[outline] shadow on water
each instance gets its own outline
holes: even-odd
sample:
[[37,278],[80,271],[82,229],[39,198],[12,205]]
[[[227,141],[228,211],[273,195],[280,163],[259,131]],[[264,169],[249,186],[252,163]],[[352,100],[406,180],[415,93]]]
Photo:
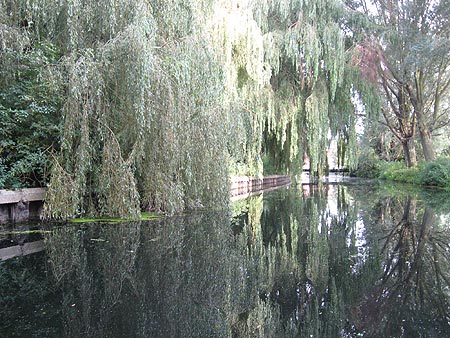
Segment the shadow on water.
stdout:
[[[40,238],[33,234],[32,240],[43,240],[45,251],[0,262],[0,337],[308,337],[445,337],[449,335],[450,269],[449,196],[423,191],[409,191],[404,187],[351,185],[305,185],[301,188],[286,188],[235,202],[230,212],[205,212],[147,222],[53,226],[39,224]],[[0,236],[2,243],[18,234],[4,231]]]

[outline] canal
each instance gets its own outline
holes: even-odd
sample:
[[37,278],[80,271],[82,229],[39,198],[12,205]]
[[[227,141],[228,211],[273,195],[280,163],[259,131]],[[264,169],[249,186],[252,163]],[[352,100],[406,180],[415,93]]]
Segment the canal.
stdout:
[[408,186],[351,181],[338,184],[291,186],[256,195],[234,202],[228,211],[202,211],[144,222],[65,224],[37,223],[19,227],[5,225],[0,228],[0,249],[24,246],[28,243],[40,243],[40,249],[17,257],[8,257],[0,262],[0,337],[324,337],[450,337],[450,199],[447,192],[416,190]]

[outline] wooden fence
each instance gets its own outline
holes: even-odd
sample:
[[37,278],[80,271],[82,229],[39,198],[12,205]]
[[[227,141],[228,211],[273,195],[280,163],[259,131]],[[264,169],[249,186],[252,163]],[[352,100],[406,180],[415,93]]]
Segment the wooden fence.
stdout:
[[259,178],[244,176],[236,176],[231,178],[231,196],[232,200],[244,198],[252,194],[263,190],[267,190],[273,188],[290,184],[291,180],[289,176],[275,175],[272,175]]
[[[0,190],[0,223],[13,222],[20,222],[28,220],[39,219],[45,197],[46,188],[29,188],[18,190]],[[245,176],[235,176],[231,178],[231,198],[234,199],[244,198],[249,195],[256,192],[272,188],[289,184],[291,181],[289,176],[273,175],[258,178]]]

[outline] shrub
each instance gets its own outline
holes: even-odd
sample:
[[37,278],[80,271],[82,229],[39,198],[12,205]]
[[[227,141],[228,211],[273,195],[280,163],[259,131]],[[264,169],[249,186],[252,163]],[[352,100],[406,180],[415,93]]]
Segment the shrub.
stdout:
[[380,178],[395,181],[409,183],[419,185],[432,186],[450,188],[450,157],[441,157],[432,162],[421,162],[416,167],[410,168],[406,167],[403,162],[383,162],[381,165],[381,171]]
[[430,186],[445,187],[450,188],[450,157],[441,157],[432,162],[429,162],[425,164],[420,176],[421,182],[424,185]]
[[378,178],[380,175],[383,161],[379,160],[376,155],[372,153],[367,153],[360,156],[358,160],[358,164],[357,168],[353,171],[351,173],[352,176],[367,178]]
[[383,162],[380,178],[401,182],[413,184],[421,184],[420,175],[423,166],[420,164],[415,167],[410,168],[406,166],[403,162]]
[[10,76],[8,81],[0,81],[0,153],[1,157],[0,166],[0,188],[15,189],[25,187],[41,186],[45,184],[49,153],[52,148],[57,146],[59,131],[59,120],[58,113],[61,104],[60,79],[54,76],[53,65],[60,56],[53,45],[48,44],[36,44],[32,50],[22,52],[10,51],[0,56],[4,59],[8,58],[15,61],[15,68],[0,70],[0,76]]

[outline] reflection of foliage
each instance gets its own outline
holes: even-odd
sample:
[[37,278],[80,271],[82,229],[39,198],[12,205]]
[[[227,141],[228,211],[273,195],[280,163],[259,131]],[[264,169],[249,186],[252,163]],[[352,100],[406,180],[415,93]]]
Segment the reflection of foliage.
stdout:
[[366,313],[365,319],[358,324],[367,331],[370,337],[387,336],[399,336],[403,334],[407,336],[438,336],[445,332],[447,325],[447,313],[449,305],[449,294],[445,291],[450,285],[448,250],[450,234],[447,229],[443,230],[436,226],[436,213],[428,207],[420,211],[415,200],[409,197],[403,205],[403,214],[398,213],[399,207],[391,214],[392,220],[399,219],[388,227],[381,252],[383,260],[383,272],[371,294],[360,306],[359,311]]
[[[329,270],[328,263],[329,256],[328,243],[328,239],[326,235],[327,227],[325,215],[319,215],[318,206],[309,200],[305,203],[311,203],[311,206],[309,207],[311,219],[307,231],[306,246],[307,244],[306,265],[306,277],[311,280],[312,284],[316,286],[321,291],[326,290]],[[315,223],[315,219],[318,224],[317,226]]]
[[170,218],[143,228],[141,258],[138,268],[136,297],[147,317],[143,319],[145,329],[144,336],[159,337],[198,337],[227,336],[231,329],[230,324],[236,321],[235,315],[247,311],[241,305],[239,293],[234,294],[234,287],[246,280],[244,266],[238,268],[240,261],[233,253],[228,215],[219,213],[197,213],[184,217]]
[[59,300],[57,294],[52,286],[53,279],[45,272],[45,265],[40,264],[44,254],[40,253],[39,254],[17,258],[9,261],[0,263],[0,337],[45,337],[56,336],[60,329],[59,324],[54,318],[58,318],[60,309],[57,305]]
[[45,236],[47,250],[53,273],[57,282],[63,293],[62,310],[65,336],[102,336],[103,329],[108,326],[112,319],[111,311],[123,293],[124,285],[126,281],[129,288],[134,284],[133,280],[134,262],[139,242],[139,223],[122,224],[115,227],[108,225],[98,225],[92,224],[88,227],[78,228],[74,226],[59,227]]
[[450,200],[448,191],[447,191],[422,190],[418,196],[418,199],[422,201],[426,206],[431,208],[437,212],[435,213],[442,214],[447,214],[450,209]]
[[92,272],[88,267],[88,259],[83,237],[83,232],[74,227],[57,228],[45,237],[46,247],[53,274],[56,280],[56,284],[62,289],[68,285],[72,286],[67,291],[62,293],[62,320],[64,331],[67,336],[79,336],[91,333],[91,327],[89,318],[92,314],[91,301],[93,294],[93,279]]
[[[248,225],[249,229],[261,228],[262,232],[252,243],[248,251],[248,261],[257,263],[253,267],[258,282],[260,299],[257,306],[245,320],[247,327],[268,327],[259,319],[265,312],[275,336],[297,336],[304,337],[325,335],[332,336],[342,330],[344,313],[343,294],[337,288],[335,279],[329,277],[330,245],[328,238],[328,217],[326,199],[326,189],[311,187],[313,192],[310,197],[303,198],[300,191],[291,189],[284,193],[269,194],[264,200],[260,200],[261,207],[253,210],[263,210],[260,221],[248,215],[248,219],[256,220],[257,224]],[[273,320],[274,311],[279,312],[279,319]],[[265,335],[254,333],[254,337],[264,337]],[[267,306],[273,307],[272,312],[268,312]],[[240,236],[246,236],[245,232]]]
[[[43,281],[37,267],[19,264],[22,271],[37,271],[37,275],[26,282],[26,272],[21,279],[13,265],[1,264],[0,284],[9,295],[15,292],[17,284],[10,275],[24,283],[20,296],[11,300],[11,304],[27,304],[26,292],[34,295],[46,310],[50,305],[54,312],[47,312],[64,327],[54,329],[59,336],[230,337],[358,337],[400,336],[399,329],[411,336],[442,336],[447,324],[445,316],[450,297],[448,293],[450,264],[448,256],[450,237],[450,228],[438,223],[437,212],[415,196],[392,195],[375,188],[369,196],[366,187],[352,186],[309,186],[308,194],[293,188],[256,196],[236,204],[231,227],[229,214],[220,212],[197,212],[183,216],[131,223],[74,225],[49,229],[45,236],[50,265],[54,278]],[[2,313],[20,319],[22,315],[9,303]],[[42,323],[31,323],[39,333],[48,318],[43,315]],[[55,287],[46,285],[55,281]]]
[[[324,336],[329,337],[340,336],[344,332],[351,337],[362,332],[374,337],[395,335],[395,329],[404,320],[403,328],[412,334],[442,334],[445,327],[445,311],[448,307],[449,297],[444,291],[448,284],[449,261],[445,258],[448,251],[449,232],[438,227],[430,227],[435,219],[429,207],[424,209],[408,197],[375,190],[368,199],[365,189],[340,187],[336,190],[339,213],[335,214],[328,209],[326,202],[331,190],[312,189],[312,194],[304,199],[294,191],[273,194],[263,200],[261,223],[262,234],[249,253],[249,259],[260,263],[255,269],[261,284],[260,296],[267,306],[272,303],[279,307],[280,322],[271,324],[282,326],[273,328],[274,332],[282,332],[280,336]],[[374,240],[380,237],[379,230],[391,233],[384,247]],[[417,217],[423,220],[416,225],[405,226],[405,219],[415,221]],[[358,196],[356,200],[349,195],[350,191]],[[252,323],[246,318],[248,328]],[[415,190],[416,196],[422,192]],[[429,197],[426,203],[432,203]],[[367,298],[362,297],[368,292]],[[370,290],[376,284],[375,290]]]
[[81,265],[82,256],[81,237],[80,239],[81,232],[78,232],[76,228],[70,227],[58,228],[45,236],[46,247],[52,267],[53,274],[57,282],[60,283],[65,277],[71,273]]

